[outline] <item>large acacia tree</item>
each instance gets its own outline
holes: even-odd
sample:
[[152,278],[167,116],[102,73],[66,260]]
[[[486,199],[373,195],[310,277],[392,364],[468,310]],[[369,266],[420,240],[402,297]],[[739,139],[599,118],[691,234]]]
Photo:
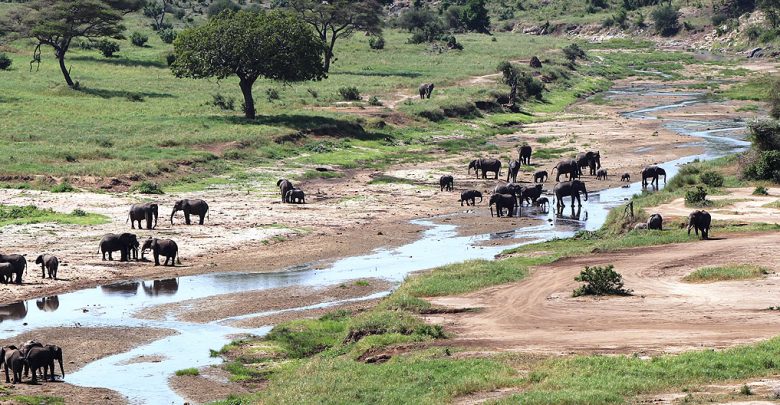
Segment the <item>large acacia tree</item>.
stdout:
[[323,51],[324,69],[327,73],[334,56],[333,52],[337,39],[349,37],[356,31],[362,31],[377,35],[381,32],[383,9],[382,0],[289,0],[286,5],[294,11],[305,21],[313,27],[325,45]]
[[65,57],[74,39],[81,37],[91,39],[106,37],[120,38],[125,27],[121,24],[124,14],[137,10],[143,5],[143,0],[34,0],[10,11],[0,22],[0,30],[12,39],[21,38],[29,38],[37,41],[35,57],[39,62],[41,46],[52,47],[67,85],[73,87],[74,83],[65,64]]
[[244,99],[244,111],[247,118],[254,119],[255,113],[252,86],[259,77],[288,82],[318,80],[326,76],[322,61],[323,44],[314,34],[309,26],[291,14],[280,11],[263,12],[237,11],[225,11],[201,26],[183,31],[174,42],[175,61],[170,68],[177,77],[206,78],[215,77],[221,80],[236,74]]

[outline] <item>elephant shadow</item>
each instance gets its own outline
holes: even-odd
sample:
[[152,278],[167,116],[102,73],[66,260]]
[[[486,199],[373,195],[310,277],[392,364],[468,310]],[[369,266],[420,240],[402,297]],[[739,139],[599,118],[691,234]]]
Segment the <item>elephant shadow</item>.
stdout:
[[113,284],[100,286],[101,290],[104,294],[111,295],[132,296],[137,294],[141,282],[122,282]]
[[564,207],[560,206],[556,207],[556,211],[555,216],[559,219],[571,220],[580,221],[587,221],[588,217],[588,213],[586,209],[583,213],[582,206],[576,206],[572,205],[570,208],[570,214],[565,216],[564,211]]
[[36,300],[36,305],[39,310],[46,312],[52,312],[56,311],[59,307],[59,298],[55,295],[56,296],[43,297]]
[[15,303],[4,305],[0,305],[0,323],[7,320],[20,320],[25,318],[28,312],[28,308],[27,303],[23,301],[20,301]]
[[175,295],[178,290],[179,286],[179,280],[175,278],[170,278],[172,279],[155,280],[147,284],[147,281],[142,282],[142,287],[144,291],[147,296],[166,296]]

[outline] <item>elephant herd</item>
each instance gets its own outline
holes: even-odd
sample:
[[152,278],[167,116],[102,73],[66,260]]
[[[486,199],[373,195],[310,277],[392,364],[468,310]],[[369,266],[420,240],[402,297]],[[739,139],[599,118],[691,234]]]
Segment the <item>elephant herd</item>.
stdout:
[[[63,351],[59,346],[53,345],[45,345],[34,340],[30,340],[18,346],[12,345],[4,346],[0,348],[0,366],[2,366],[5,372],[6,383],[11,383],[12,380],[14,384],[22,383],[22,376],[26,377],[31,374],[31,383],[37,384],[39,372],[44,380],[55,381],[55,361],[59,363],[61,375],[64,378],[63,357]],[[13,376],[11,381],[9,373],[9,368]]]
[[[711,214],[704,210],[696,210],[688,215],[687,230],[689,236],[692,229],[693,229],[698,237],[701,232],[700,238],[704,240],[709,238],[709,233],[711,225]],[[653,213],[645,223],[638,223],[632,228],[635,230],[663,230],[663,219],[661,215],[657,213]]]
[[[25,255],[13,254],[10,255],[0,254],[0,281],[4,284],[12,283],[21,284],[23,275],[27,269],[27,261]],[[59,259],[55,256],[47,254],[41,254],[36,259],[35,264],[40,264],[42,271],[42,278],[46,278],[47,272],[50,279],[57,279],[57,273],[59,265]]]

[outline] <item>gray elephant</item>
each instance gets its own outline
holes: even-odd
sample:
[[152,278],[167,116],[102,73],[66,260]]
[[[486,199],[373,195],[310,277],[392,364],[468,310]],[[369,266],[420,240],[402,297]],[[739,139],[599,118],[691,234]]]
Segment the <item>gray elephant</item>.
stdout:
[[532,187],[523,187],[522,192],[521,205],[523,201],[527,201],[529,205],[531,205],[536,202],[537,199],[542,195],[543,191],[541,184],[537,184]]
[[[666,172],[663,168],[656,166],[648,166],[643,169],[641,173],[642,177],[642,186],[647,188],[648,184],[652,185],[654,184],[657,189],[659,186],[659,176],[664,176],[664,184],[666,184]],[[647,179],[653,179],[648,183]]]
[[532,204],[536,207],[540,207],[545,210],[545,211],[549,209],[549,201],[547,197],[540,197]]
[[208,205],[204,200],[198,199],[183,199],[175,202],[170,218],[171,225],[173,225],[173,218],[176,212],[181,210],[184,214],[186,224],[190,226],[190,215],[195,215],[199,216],[199,224],[203,225],[209,209]]
[[607,180],[608,173],[607,170],[602,168],[603,169],[598,169],[597,173],[596,171],[596,176],[597,180]]
[[647,228],[651,230],[662,230],[663,220],[662,216],[658,213],[654,213],[648,218],[647,223]]
[[420,99],[430,99],[430,98],[435,87],[433,83],[423,83],[418,88]]
[[515,160],[510,160],[508,168],[507,179],[508,184],[509,182],[513,183],[517,182],[517,176],[520,169],[521,164],[519,161]]
[[24,360],[19,350],[15,346],[11,345],[0,348],[0,360],[4,367],[6,379],[6,383],[11,383],[11,379],[9,377],[9,367],[12,371],[13,377],[13,384],[21,383]]
[[502,164],[500,160],[496,159],[489,158],[487,159],[480,159],[472,160],[469,165],[468,170],[469,174],[473,167],[477,178],[479,178],[480,171],[483,179],[487,179],[487,172],[494,172],[496,181],[499,177]]
[[514,183],[508,183],[508,184],[496,186],[493,191],[493,194],[508,194],[512,195],[517,199],[521,198],[521,195],[523,187],[518,184]]
[[139,244],[136,234],[126,233],[121,234],[108,234],[104,235],[100,242],[98,253],[102,253],[102,259],[106,261],[106,254],[108,254],[108,260],[113,260],[112,252],[119,251],[120,253],[120,261],[129,261],[132,253],[135,259],[137,259],[137,251]]
[[576,160],[571,159],[569,160],[560,160],[552,170],[552,172],[558,171],[556,178],[556,182],[560,182],[560,177],[562,174],[566,174],[570,180],[576,179],[579,174],[579,168]]
[[[479,198],[481,200],[478,202],[482,203],[482,193],[476,190],[468,190],[461,193],[460,203],[462,207],[464,202],[466,202],[466,206],[470,205],[473,207],[476,203],[476,198]],[[470,204],[469,203],[470,200]]]
[[294,203],[305,204],[305,194],[303,190],[295,188],[296,189],[288,190],[285,199],[287,203]]
[[10,255],[0,254],[0,263],[6,263],[10,264],[10,269],[4,270],[1,274],[7,274],[5,279],[5,283],[12,282],[12,275],[16,274],[15,283],[18,284],[22,284],[22,274],[26,271],[27,267],[27,263],[24,255],[12,254]]
[[148,202],[149,203],[135,204],[131,206],[128,216],[132,229],[135,229],[135,223],[138,222],[138,229],[142,229],[142,220],[146,220],[146,229],[153,229],[157,226],[158,216],[158,206],[156,203]]
[[697,210],[689,214],[688,227],[688,236],[693,227],[697,236],[701,230],[701,239],[704,240],[709,239],[709,233],[711,222],[711,214],[704,210]]
[[621,182],[629,182],[631,181],[631,177],[629,173],[624,173],[621,177]]
[[582,168],[589,167],[589,175],[596,175],[596,170],[601,168],[600,157],[600,152],[598,151],[595,152],[591,151],[586,152],[578,153],[575,159],[577,161],[578,169],[578,174],[582,176]]
[[547,171],[545,170],[539,170],[541,171],[536,171],[534,174],[534,183],[540,182],[542,183],[546,182],[549,176]]
[[54,372],[54,368],[55,360],[59,362],[62,376],[64,376],[62,349],[55,345],[46,345],[42,347],[33,347],[25,354],[24,359],[25,364],[29,367],[32,375],[32,383],[37,384],[37,375],[39,369],[43,369],[44,380],[48,378],[52,381],[55,381]]
[[520,163],[524,165],[530,165],[532,153],[532,147],[528,145],[524,145],[519,148],[519,155]]
[[42,278],[45,278],[47,270],[49,278],[57,279],[57,272],[59,265],[59,259],[55,256],[46,254],[42,254],[37,257],[35,263],[41,265],[42,271]]
[[166,239],[148,238],[143,244],[141,251],[142,260],[145,250],[152,250],[156,267],[160,265],[159,257],[160,255],[165,256],[165,260],[164,265],[167,267],[170,259],[170,266],[175,266],[178,253],[178,245],[172,240]]
[[294,187],[293,183],[286,179],[281,179],[277,181],[277,186],[279,187],[282,201],[284,204],[287,191],[294,189]]
[[558,183],[554,188],[554,193],[556,197],[559,211],[565,206],[563,202],[563,197],[571,197],[571,203],[573,208],[576,199],[578,206],[581,206],[580,193],[584,194],[585,198],[585,201],[588,201],[588,195],[585,183],[579,180],[570,181]]
[[440,187],[440,191],[444,191],[446,188],[446,191],[452,191],[453,189],[454,184],[454,180],[453,176],[449,175],[444,175],[439,178]]
[[492,206],[495,205],[496,207],[496,217],[502,217],[504,207],[508,210],[508,217],[513,217],[514,212],[516,208],[516,203],[517,201],[514,195],[508,194],[492,194],[489,200],[489,205],[491,212],[491,216],[493,216]]
[[54,296],[44,297],[36,299],[36,305],[39,310],[46,312],[52,312],[56,311],[59,307],[59,299],[56,295]]
[[13,273],[13,267],[11,263],[0,263],[0,283],[7,284],[13,280],[14,271]]

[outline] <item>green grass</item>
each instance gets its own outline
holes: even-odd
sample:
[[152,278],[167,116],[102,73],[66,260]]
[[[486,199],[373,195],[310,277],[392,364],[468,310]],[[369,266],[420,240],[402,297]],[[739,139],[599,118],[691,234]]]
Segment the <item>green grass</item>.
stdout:
[[72,213],[68,214],[56,212],[51,209],[40,209],[33,205],[23,206],[0,205],[0,226],[30,224],[52,222],[62,224],[87,225],[96,225],[108,223],[108,218],[103,215],[88,213],[76,208]]
[[562,147],[560,148],[538,148],[533,151],[533,157],[539,159],[550,159],[561,158],[567,156],[573,155],[576,149],[571,147]]
[[771,208],[780,209],[780,200],[776,200],[776,201],[763,205],[762,207]]
[[747,81],[735,84],[728,89],[719,94],[730,99],[738,100],[761,101],[768,101],[769,94],[769,90],[774,79],[770,76],[753,76]]
[[749,264],[733,264],[731,265],[705,267],[698,269],[682,278],[684,281],[694,283],[735,280],[742,280],[759,278],[769,273],[768,269],[763,267]]
[[178,370],[175,372],[176,376],[197,376],[199,375],[199,371],[198,369],[193,367],[194,368],[189,368]]
[[34,405],[60,405],[65,404],[64,398],[55,396],[35,395],[13,395],[7,396],[0,395],[0,400],[3,400],[3,402],[8,401],[15,404]]

